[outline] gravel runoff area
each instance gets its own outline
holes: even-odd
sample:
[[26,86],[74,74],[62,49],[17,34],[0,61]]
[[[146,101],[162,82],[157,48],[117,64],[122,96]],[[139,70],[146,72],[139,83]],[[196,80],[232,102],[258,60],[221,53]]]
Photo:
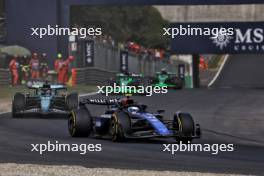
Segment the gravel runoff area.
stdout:
[[117,169],[95,168],[87,168],[79,166],[54,166],[42,165],[20,164],[7,163],[5,164],[0,164],[0,176],[67,176],[71,175],[76,176],[128,176],[162,176],[160,175],[168,176],[236,176],[232,174],[219,174],[210,173],[188,172],[165,171],[158,171],[136,170],[125,170]]
[[11,103],[12,105],[11,101],[12,103],[11,99],[5,98],[3,99],[1,99],[0,102],[0,114],[2,112],[6,112],[11,111]]

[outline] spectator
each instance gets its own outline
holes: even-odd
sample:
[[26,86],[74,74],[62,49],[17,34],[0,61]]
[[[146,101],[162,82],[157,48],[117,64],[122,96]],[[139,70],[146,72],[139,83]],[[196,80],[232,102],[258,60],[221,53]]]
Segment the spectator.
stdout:
[[58,77],[58,83],[62,83],[61,84],[63,83],[63,78],[64,80],[63,76],[64,77],[62,72],[63,62],[64,62],[62,58],[62,54],[59,53],[57,56],[57,59],[55,61],[54,66],[56,73],[57,71]]
[[30,64],[31,74],[31,78],[34,79],[39,79],[40,75],[40,64],[37,53],[33,53],[33,55],[30,61],[30,62],[29,66]]
[[45,79],[47,78],[48,74],[49,66],[48,65],[47,58],[47,54],[46,53],[42,53],[41,57],[40,66],[40,73],[42,78]]
[[19,63],[17,61],[17,57],[19,56],[15,55],[12,59],[9,64],[9,69],[11,73],[12,77],[12,86],[16,86],[18,83],[19,76],[18,73]]
[[24,84],[27,82],[30,77],[30,69],[29,60],[28,56],[23,56],[23,58],[21,58],[22,62],[21,67],[22,73],[21,77],[22,75],[22,78],[21,83]]

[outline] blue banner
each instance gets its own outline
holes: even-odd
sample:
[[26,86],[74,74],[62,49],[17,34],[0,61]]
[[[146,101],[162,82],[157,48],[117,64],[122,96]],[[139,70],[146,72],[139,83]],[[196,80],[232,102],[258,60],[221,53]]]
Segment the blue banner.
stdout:
[[164,29],[164,35],[172,39],[171,45],[171,49],[172,53],[183,54],[205,54],[216,53],[221,54],[228,53],[232,54],[245,53],[264,53],[264,22],[233,22],[213,23],[178,23],[172,24],[170,28]]

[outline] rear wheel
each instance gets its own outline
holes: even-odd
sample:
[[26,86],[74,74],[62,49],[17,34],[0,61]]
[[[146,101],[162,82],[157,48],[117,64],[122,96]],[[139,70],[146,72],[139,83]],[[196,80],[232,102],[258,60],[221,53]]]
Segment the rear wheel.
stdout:
[[78,93],[72,93],[68,95],[67,94],[66,101],[67,105],[69,110],[73,110],[78,109],[79,103]]
[[131,126],[130,123],[130,119],[128,115],[123,112],[119,112],[114,114],[111,120],[109,131],[112,141],[116,142],[120,142],[125,140],[125,138],[126,134],[130,131]]
[[151,85],[155,85],[155,84],[159,83],[159,79],[155,77],[151,77],[150,76],[149,81]]
[[178,89],[182,89],[183,87],[183,82],[181,78],[177,77],[172,77],[170,80],[170,84],[172,84],[176,86],[173,88]]
[[71,136],[74,137],[88,137],[90,134],[92,130],[92,118],[90,115],[89,111],[83,108],[82,109],[74,110],[71,111],[68,121],[68,130]]
[[176,137],[177,142],[178,141],[182,141],[184,143],[188,143],[189,140],[191,142],[193,138],[191,137],[194,135],[195,129],[195,125],[193,119],[191,115],[187,113],[181,113],[174,116],[174,120],[173,127],[180,133],[179,137]]
[[14,98],[12,104],[12,116],[13,118],[17,118],[22,117],[22,112],[20,111],[23,111],[25,109],[26,99],[24,94],[22,93],[16,93],[14,96]]

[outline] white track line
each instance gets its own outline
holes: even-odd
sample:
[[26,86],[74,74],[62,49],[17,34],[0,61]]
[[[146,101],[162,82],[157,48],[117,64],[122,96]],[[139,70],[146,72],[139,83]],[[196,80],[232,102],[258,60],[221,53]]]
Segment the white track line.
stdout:
[[0,112],[0,115],[6,114],[7,113],[11,113],[9,112]]
[[[97,92],[90,92],[92,93],[82,94],[78,97],[80,97],[83,98],[81,97],[92,96],[98,94]],[[11,113],[7,111],[8,112],[0,112],[0,116],[1,115],[8,113]]]
[[208,87],[211,87],[217,79],[219,76],[223,68],[226,63],[227,59],[228,61],[229,55],[227,55],[229,54],[225,55],[224,61],[222,63],[219,69],[212,80],[210,82],[208,85]]

